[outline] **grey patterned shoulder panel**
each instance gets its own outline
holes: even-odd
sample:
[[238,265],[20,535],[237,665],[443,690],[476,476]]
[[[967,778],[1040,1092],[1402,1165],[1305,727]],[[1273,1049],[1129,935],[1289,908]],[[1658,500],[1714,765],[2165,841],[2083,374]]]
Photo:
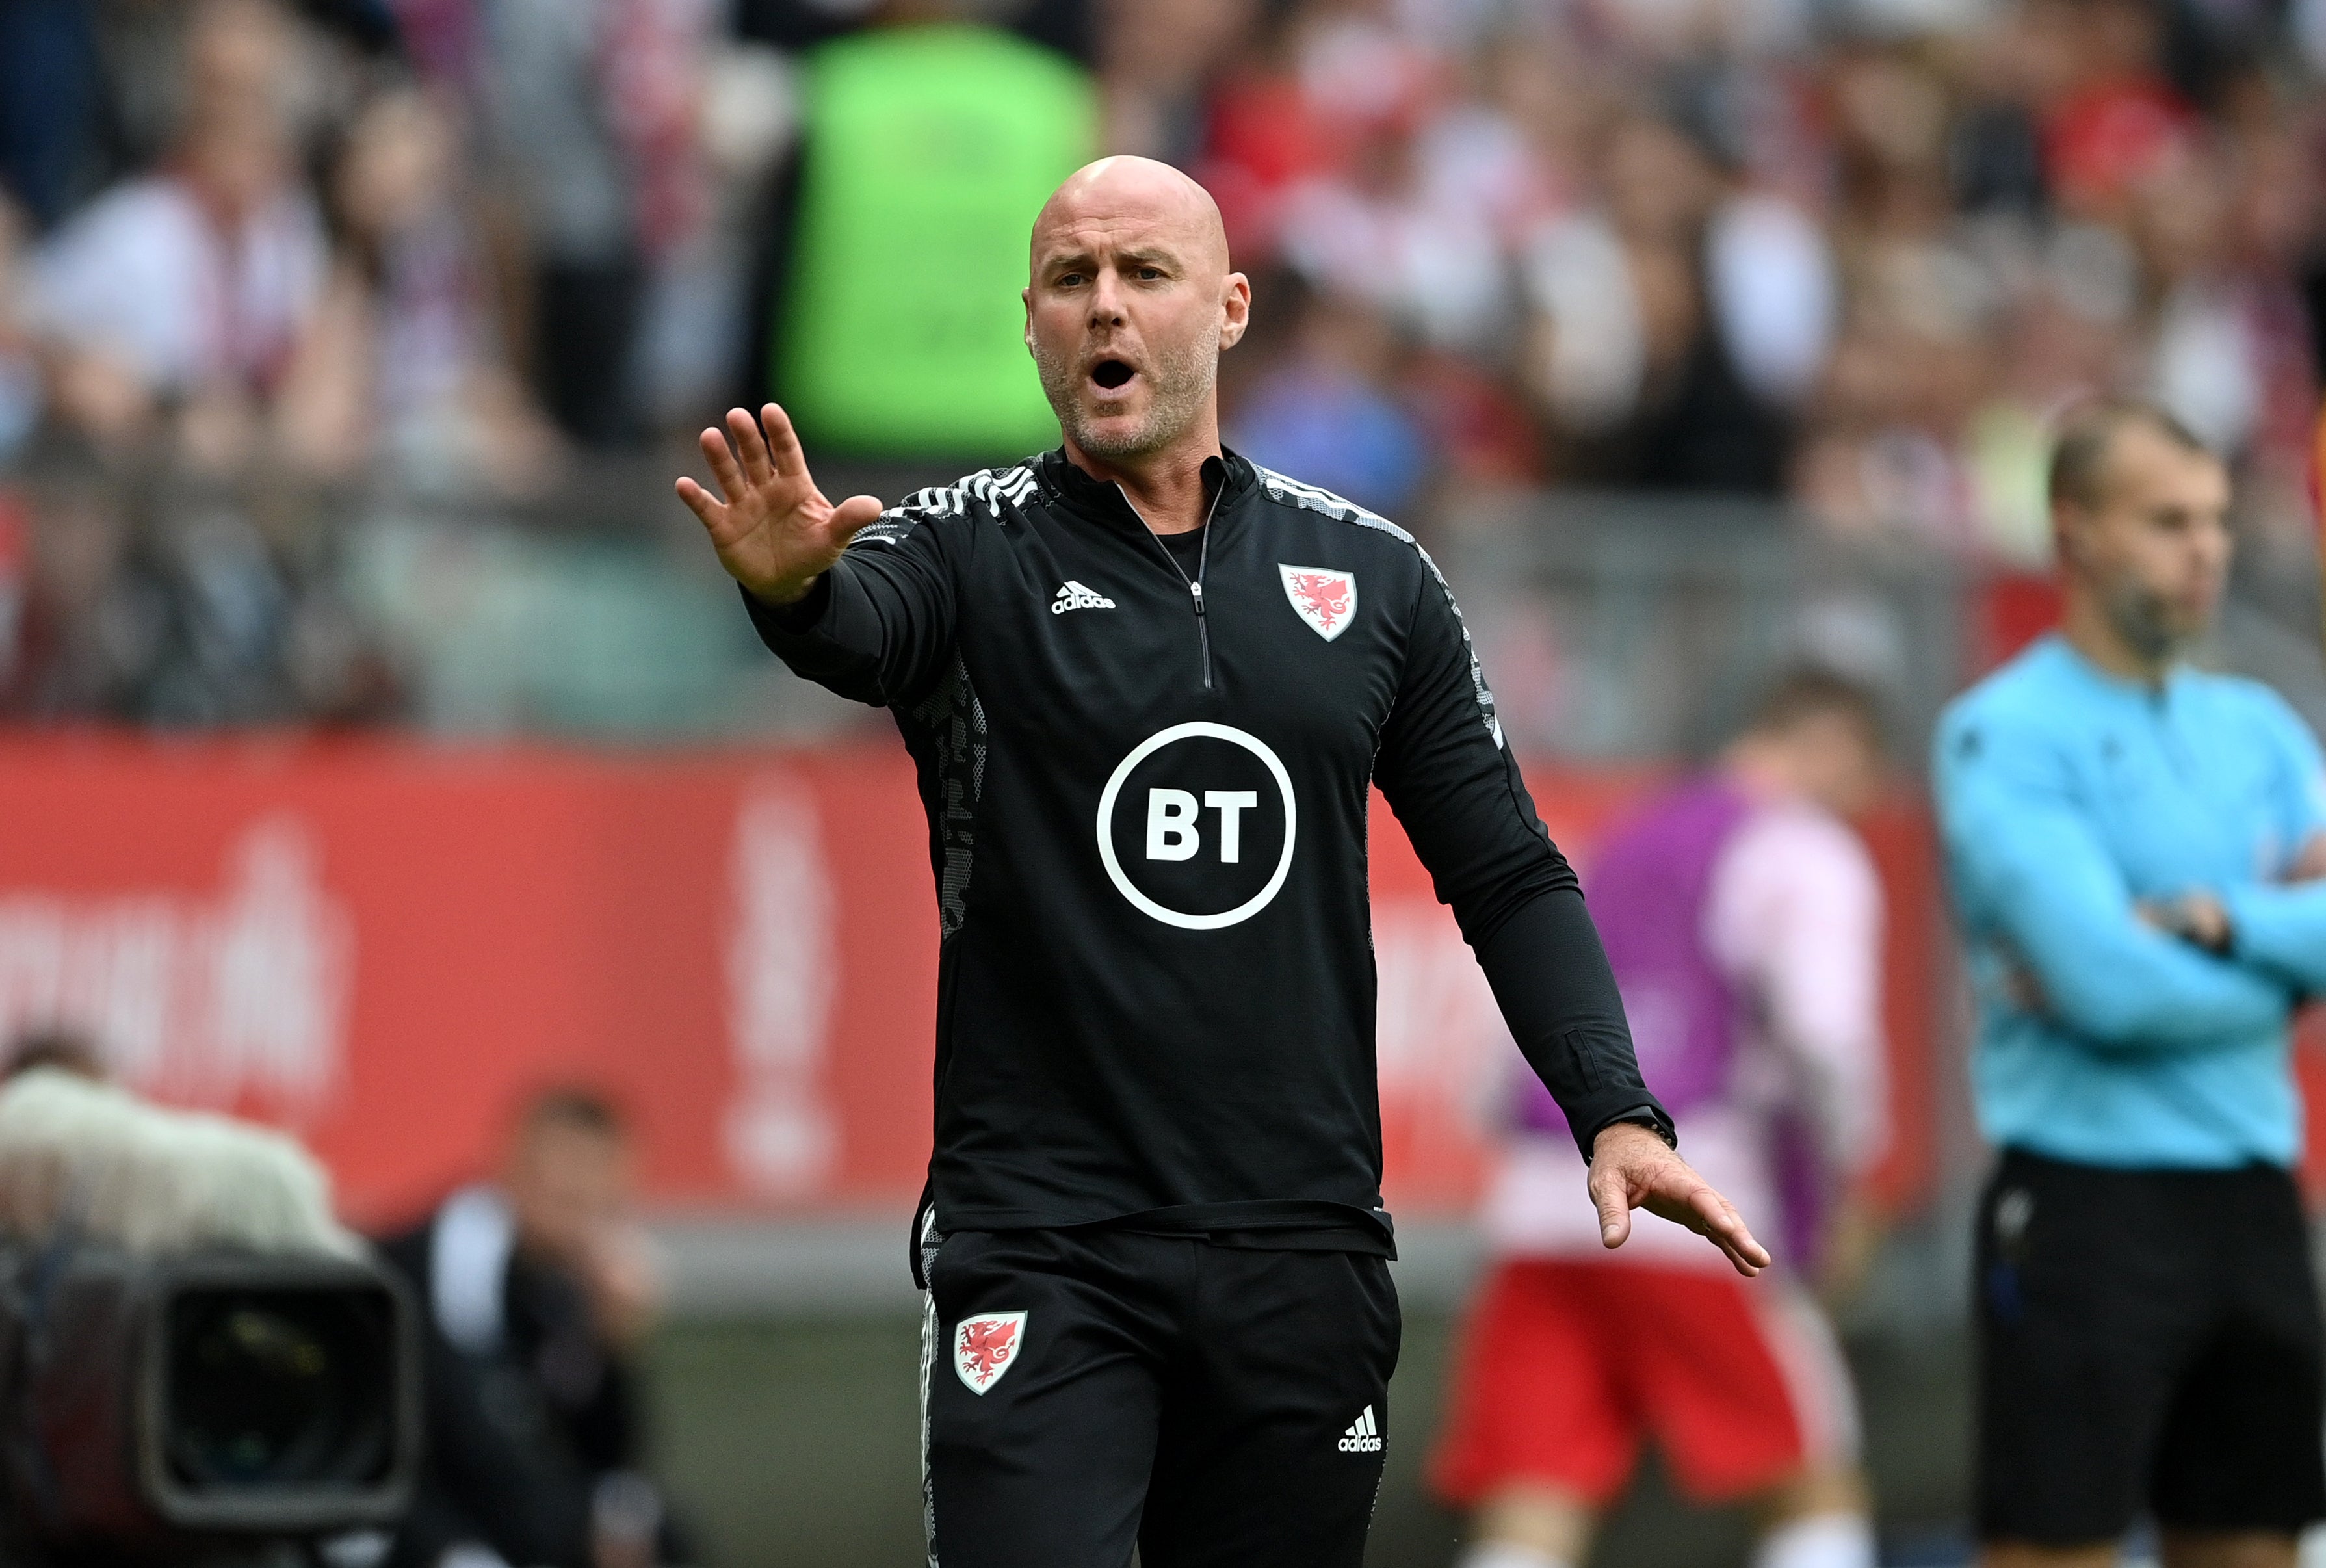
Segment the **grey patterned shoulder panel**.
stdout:
[[1022,506],[1037,490],[1037,480],[1029,467],[1019,465],[1005,469],[986,469],[967,476],[950,486],[925,487],[888,511],[856,534],[855,543],[875,544],[900,543],[923,520],[971,515],[973,509],[982,509],[996,524],[1006,524],[1003,505]]

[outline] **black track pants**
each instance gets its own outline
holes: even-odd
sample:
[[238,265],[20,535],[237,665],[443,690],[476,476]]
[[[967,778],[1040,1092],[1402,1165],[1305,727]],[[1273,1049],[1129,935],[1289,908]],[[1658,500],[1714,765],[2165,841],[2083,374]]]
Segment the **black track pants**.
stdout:
[[1387,1385],[1398,1355],[1400,1314],[1385,1260],[1346,1252],[1247,1249],[1193,1239],[1088,1229],[960,1233],[942,1239],[930,1266],[923,1372],[926,1489],[932,1561],[938,1568],[1124,1568],[1137,1541],[1144,1568],[1358,1568],[1382,1471],[1388,1421]]
[[2170,1530],[2294,1535],[2326,1515],[2326,1471],[2319,1433],[2326,1406],[2326,1358],[2302,1200],[2290,1173],[2269,1166],[2178,1171],[2099,1169],[2006,1150],[1982,1201],[1977,1251],[1977,1325],[1981,1370],[1979,1524],[1983,1539],[2072,1546],[2116,1540],[2143,1510]]

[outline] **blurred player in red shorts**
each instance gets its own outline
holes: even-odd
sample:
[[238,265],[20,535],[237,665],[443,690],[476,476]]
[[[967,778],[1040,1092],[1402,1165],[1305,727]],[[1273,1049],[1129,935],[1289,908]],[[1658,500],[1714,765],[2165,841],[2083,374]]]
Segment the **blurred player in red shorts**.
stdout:
[[1783,1213],[1789,1224],[1779,1272],[1752,1283],[1706,1267],[1679,1227],[1642,1224],[1618,1262],[1572,1202],[1566,1128],[1555,1105],[1531,1087],[1521,1090],[1518,1126],[1482,1217],[1496,1261],[1472,1311],[1446,1435],[1432,1469],[1441,1496],[1473,1513],[1473,1539],[1461,1568],[1579,1568],[1598,1518],[1630,1480],[1642,1438],[1653,1436],[1684,1493],[1705,1502],[1754,1499],[1765,1526],[1754,1568],[1871,1568],[1876,1559],[1857,1459],[1855,1394],[1832,1334],[1802,1281],[1810,1271],[1847,1276],[1868,1234],[1852,1194],[1886,1136],[1878,1000],[1881,894],[1866,849],[1842,820],[1870,804],[1881,780],[1880,719],[1870,694],[1838,676],[1805,669],[1781,681],[1717,767],[1663,794],[1614,830],[1597,857],[1589,894],[1630,1016],[1644,1075],[1675,1117],[1701,1171],[1750,1211]]

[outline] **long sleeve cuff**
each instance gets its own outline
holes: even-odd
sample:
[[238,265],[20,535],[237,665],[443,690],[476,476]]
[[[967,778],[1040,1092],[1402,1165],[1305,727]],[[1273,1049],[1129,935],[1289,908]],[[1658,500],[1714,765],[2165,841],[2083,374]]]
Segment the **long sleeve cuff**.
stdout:
[[1520,907],[1476,949],[1477,958],[1521,1052],[1557,1100],[1585,1159],[1589,1160],[1597,1133],[1615,1122],[1642,1119],[1670,1137],[1673,1123],[1642,1079],[1613,972],[1578,889],[1566,886],[1540,895]]
[[784,608],[769,605],[741,589],[746,608],[763,644],[800,676],[816,681],[878,658],[885,637],[879,613],[851,562],[843,560],[822,575],[800,601]]
[[2326,988],[2326,883],[2294,886],[2248,885],[2228,889],[2222,898],[2231,923],[2233,956],[2311,991]]
[[803,642],[819,640],[832,617],[834,597],[833,571],[820,575],[802,598],[788,606],[776,606],[758,598],[740,583],[737,584],[756,630],[771,651],[780,654]]

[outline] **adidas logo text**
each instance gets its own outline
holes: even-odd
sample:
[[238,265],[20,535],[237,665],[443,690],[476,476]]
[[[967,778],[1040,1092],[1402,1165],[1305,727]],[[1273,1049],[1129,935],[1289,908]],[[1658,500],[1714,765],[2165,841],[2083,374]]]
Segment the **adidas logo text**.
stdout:
[[1070,610],[1084,609],[1112,609],[1117,608],[1114,600],[1100,594],[1074,580],[1068,580],[1059,589],[1050,607],[1052,615],[1061,615]]
[[1356,1421],[1348,1427],[1337,1445],[1341,1452],[1377,1452],[1382,1451],[1384,1443],[1379,1433],[1372,1406],[1368,1405]]

